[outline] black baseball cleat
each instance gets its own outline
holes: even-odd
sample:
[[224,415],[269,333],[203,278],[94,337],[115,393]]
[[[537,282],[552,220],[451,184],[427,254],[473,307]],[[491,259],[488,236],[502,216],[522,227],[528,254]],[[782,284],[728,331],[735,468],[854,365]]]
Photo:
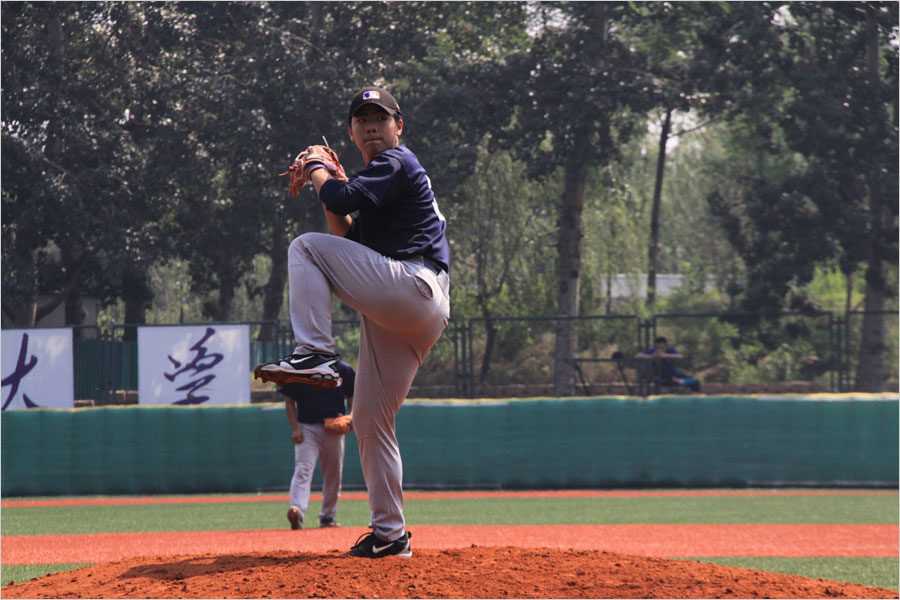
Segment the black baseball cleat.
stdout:
[[334,518],[330,517],[323,517],[319,519],[319,528],[336,528],[342,526],[337,522],[336,522]]
[[340,376],[336,369],[336,365],[341,357],[337,354],[314,353],[305,355],[293,354],[288,357],[268,363],[259,364],[254,369],[254,376],[266,382],[272,382],[279,386],[289,383],[303,383],[319,388],[335,388],[338,384]]
[[291,506],[287,513],[287,518],[290,524],[290,528],[293,530],[298,530],[302,529],[303,517],[298,507]]
[[372,558],[380,558],[388,556],[396,556],[404,558],[410,558],[412,554],[410,542],[411,533],[407,531],[403,536],[391,542],[387,542],[380,539],[373,533],[367,533],[360,536],[356,543],[344,556]]

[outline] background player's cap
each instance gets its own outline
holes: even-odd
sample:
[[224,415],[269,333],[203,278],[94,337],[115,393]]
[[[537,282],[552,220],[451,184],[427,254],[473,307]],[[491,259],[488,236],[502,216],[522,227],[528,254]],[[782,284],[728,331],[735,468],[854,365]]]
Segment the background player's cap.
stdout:
[[366,104],[375,104],[379,106],[392,116],[401,116],[400,108],[397,102],[394,98],[387,90],[377,87],[366,87],[359,91],[354,97],[350,105],[348,121],[352,122],[352,117],[359,108]]

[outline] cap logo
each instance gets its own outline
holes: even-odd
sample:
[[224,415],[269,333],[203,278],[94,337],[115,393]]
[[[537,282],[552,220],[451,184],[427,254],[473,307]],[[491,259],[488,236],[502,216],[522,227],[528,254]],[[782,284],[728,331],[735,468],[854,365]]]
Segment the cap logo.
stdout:
[[375,91],[367,91],[363,93],[362,99],[365,100],[379,100],[380,96],[379,92]]

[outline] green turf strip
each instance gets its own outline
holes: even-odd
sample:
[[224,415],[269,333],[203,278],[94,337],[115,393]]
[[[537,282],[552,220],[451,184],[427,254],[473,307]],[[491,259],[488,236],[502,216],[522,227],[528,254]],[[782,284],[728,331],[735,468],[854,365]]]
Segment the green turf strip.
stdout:
[[624,524],[720,524],[743,523],[783,524],[798,523],[898,523],[897,496],[704,496],[700,497],[628,498],[521,498],[456,500],[452,506],[445,505],[445,501],[409,501],[404,511],[410,521],[416,520],[426,524]]
[[13,582],[21,583],[43,575],[75,569],[92,563],[64,563],[60,564],[24,565],[7,565],[5,564],[0,567],[0,582],[2,582],[2,586],[6,586]]
[[[720,496],[649,498],[489,498],[410,500],[405,504],[405,514],[409,525],[619,524],[630,523],[661,524],[729,524],[734,523],[799,524],[898,524],[897,497],[892,495],[846,495],[842,496]],[[287,502],[225,502],[205,504],[201,503],[128,505],[107,505],[3,508],[1,535],[18,535],[257,529],[272,529],[285,527]],[[365,526],[369,518],[369,507],[365,500],[340,500],[337,519],[346,526]],[[320,503],[311,501],[307,520],[318,513]]]
[[858,583],[871,586],[898,589],[898,570],[900,563],[897,558],[824,557],[704,557],[691,560],[786,574],[792,574],[843,582]]
[[[405,511],[409,525],[604,524],[629,523],[879,523],[894,524],[898,522],[897,495],[815,495],[811,496],[719,496],[644,498],[490,498],[408,500]],[[252,529],[287,528],[285,514],[287,502],[244,502],[9,508],[2,509],[2,535],[12,535]],[[898,558],[832,558],[714,557],[699,559],[720,564],[898,589]],[[81,566],[76,564],[26,565],[4,565],[0,576],[3,585]],[[363,527],[368,521],[369,509],[366,501],[341,500],[337,518],[346,526]],[[320,508],[320,502],[311,502],[307,515],[314,517]]]

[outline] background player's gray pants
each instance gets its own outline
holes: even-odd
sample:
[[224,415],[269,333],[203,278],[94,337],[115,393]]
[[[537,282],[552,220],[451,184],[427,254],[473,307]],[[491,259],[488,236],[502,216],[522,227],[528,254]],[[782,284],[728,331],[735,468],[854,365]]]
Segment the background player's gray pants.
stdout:
[[335,352],[335,344],[331,332],[332,293],[361,314],[361,337],[353,406],[354,428],[358,441],[361,464],[368,491],[374,531],[382,539],[391,541],[404,534],[402,478],[402,463],[396,438],[394,417],[405,399],[417,371],[429,350],[439,338],[449,319],[449,275],[444,271],[439,277],[425,267],[420,257],[401,261],[388,258],[358,243],[328,234],[307,233],[294,240],[289,249],[290,312],[298,353]]
[[305,521],[313,475],[317,460],[321,460],[323,483],[323,499],[319,519],[335,517],[341,488],[342,472],[346,436],[326,433],[322,423],[310,424],[300,423],[304,438],[302,443],[294,445],[295,463],[294,472],[290,486],[290,503],[299,509]]

